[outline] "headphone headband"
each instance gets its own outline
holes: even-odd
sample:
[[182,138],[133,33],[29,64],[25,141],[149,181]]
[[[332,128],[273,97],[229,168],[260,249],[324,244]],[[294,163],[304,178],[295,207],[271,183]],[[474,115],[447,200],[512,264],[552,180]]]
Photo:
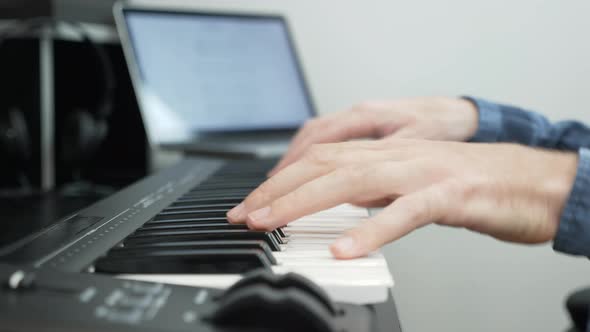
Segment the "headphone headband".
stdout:
[[98,121],[106,121],[112,112],[114,96],[116,85],[115,77],[113,67],[104,47],[93,41],[86,29],[78,22],[73,22],[47,17],[37,17],[29,19],[14,21],[4,30],[0,32],[0,49],[8,38],[22,36],[39,30],[46,26],[54,29],[60,24],[66,25],[76,31],[84,43],[93,49],[93,53],[100,67],[100,72],[102,76],[102,91],[100,99],[96,106],[95,115]]

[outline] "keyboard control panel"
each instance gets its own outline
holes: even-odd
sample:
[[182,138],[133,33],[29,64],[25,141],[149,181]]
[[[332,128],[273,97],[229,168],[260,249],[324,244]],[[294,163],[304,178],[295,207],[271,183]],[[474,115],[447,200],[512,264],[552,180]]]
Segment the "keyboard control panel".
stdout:
[[225,291],[207,288],[178,286],[157,283],[123,280],[92,274],[59,272],[54,270],[38,270],[0,264],[0,327],[13,331],[130,331],[197,331],[251,331],[368,332],[373,331],[374,312],[367,306],[333,303],[322,290],[310,281],[298,275],[293,274],[278,276],[266,270],[256,270],[247,275],[232,287]]

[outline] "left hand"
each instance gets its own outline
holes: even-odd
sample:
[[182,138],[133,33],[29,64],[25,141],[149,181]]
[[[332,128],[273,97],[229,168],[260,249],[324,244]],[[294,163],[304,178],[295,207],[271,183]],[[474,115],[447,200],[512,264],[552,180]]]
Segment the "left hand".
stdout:
[[246,222],[250,228],[264,230],[274,229],[306,215],[346,203],[387,206],[382,212],[362,222],[360,226],[350,230],[330,247],[336,258],[352,258],[362,256],[429,223],[465,228],[490,235],[501,240],[525,243],[541,243],[553,239],[557,229],[562,209],[573,184],[577,166],[577,154],[535,149],[511,144],[480,144],[418,140],[387,139],[376,141],[363,141],[327,144],[313,146],[303,157],[267,180],[227,215],[231,222]]
[[269,175],[273,175],[301,157],[309,147],[315,144],[320,144],[341,142],[359,138],[383,138],[387,137],[452,141],[465,141],[471,138],[476,133],[478,126],[478,109],[472,102],[462,98],[444,97],[417,97],[411,98],[364,102],[353,107],[346,111],[327,114],[309,120],[302,126],[293,139],[288,150]]

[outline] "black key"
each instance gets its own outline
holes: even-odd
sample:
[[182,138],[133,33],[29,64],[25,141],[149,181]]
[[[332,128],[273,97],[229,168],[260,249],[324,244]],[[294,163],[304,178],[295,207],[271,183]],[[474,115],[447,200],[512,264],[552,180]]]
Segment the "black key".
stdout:
[[222,185],[227,186],[225,185],[242,186],[258,186],[265,179],[239,178],[231,179],[221,178],[211,178],[192,189],[195,189],[204,185],[211,186],[218,185]]
[[277,264],[276,260],[266,242],[253,240],[251,241],[196,241],[174,242],[164,242],[149,244],[141,244],[134,246],[125,245],[124,247],[110,250],[107,256],[110,258],[118,256],[136,256],[145,251],[164,250],[175,250],[198,249],[256,249],[261,250],[272,265],[276,265]]
[[168,219],[160,220],[154,219],[149,221],[144,225],[151,225],[170,224],[188,222],[198,221],[206,223],[212,223],[227,224],[228,222],[224,215],[223,217],[208,217],[196,219],[194,218],[188,218]]
[[224,193],[233,192],[249,192],[253,190],[256,186],[240,187],[232,187],[226,186],[220,187],[204,185],[200,185],[196,187],[187,192],[185,195],[189,195],[197,193],[208,192],[220,192]]
[[261,159],[245,161],[244,160],[231,162],[225,165],[214,174],[222,174],[246,172],[252,172],[261,173],[265,176],[268,171],[275,165],[278,160],[279,159],[274,158],[270,159]]
[[[231,224],[227,222],[210,222],[190,221],[190,222],[159,224],[146,224],[136,231],[135,234],[140,234],[149,231],[188,231],[199,230],[203,231],[210,230],[238,230],[251,231],[246,224]],[[276,241],[277,243],[284,244],[287,242],[286,238],[281,231],[275,230],[268,232]]]
[[138,231],[153,230],[191,230],[195,229],[204,230],[221,230],[225,229],[229,230],[236,229],[248,230],[248,227],[244,224],[230,224],[226,222],[224,223],[208,223],[196,221],[191,222],[175,223],[162,224],[158,225],[151,224],[147,224],[141,227]]
[[284,232],[282,228],[277,228],[276,230],[275,228],[275,232],[276,232],[283,238],[289,237],[284,233]]
[[189,206],[195,204],[233,204],[234,206],[240,203],[244,199],[240,197],[233,198],[231,197],[227,197],[225,198],[202,198],[190,199],[180,200],[173,203],[169,206]]
[[255,177],[267,177],[267,173],[269,168],[263,166],[263,167],[250,168],[243,165],[239,165],[241,167],[220,169],[211,176],[216,177],[231,177],[229,176],[237,177],[242,176],[246,178],[257,176]]
[[191,193],[195,191],[212,190],[251,190],[255,189],[258,185],[253,183],[245,184],[238,184],[228,183],[224,184],[220,183],[216,183],[208,184],[203,183],[188,192]]
[[287,242],[287,240],[283,238],[273,230],[274,231],[270,232],[270,235],[275,238],[276,241],[281,244],[286,244]]
[[139,230],[128,237],[125,241],[132,245],[140,243],[154,243],[164,241],[186,241],[209,240],[263,240],[268,244],[272,251],[281,251],[280,246],[273,234],[268,232],[245,230],[201,230],[179,231],[170,230],[158,231],[143,231]]
[[188,249],[184,250],[147,250],[140,253],[136,256],[131,255],[127,256],[107,257],[101,258],[95,264],[96,272],[123,274],[177,274],[218,273],[244,273],[257,268],[271,269],[271,264],[264,253],[258,249]]
[[210,197],[218,197],[237,196],[241,196],[245,197],[253,190],[247,189],[234,189],[216,190],[210,189],[202,190],[198,189],[187,193],[182,196],[182,198],[187,198]]
[[221,217],[225,218],[227,211],[225,210],[213,209],[208,210],[200,210],[202,211],[194,210],[181,211],[169,212],[164,212],[160,213],[154,217],[154,220],[159,220],[174,219],[185,218],[183,219],[189,218],[196,219],[212,217]]
[[245,197],[246,196],[240,195],[234,195],[212,194],[202,194],[204,195],[200,195],[188,197],[181,197],[177,199],[174,203],[177,203],[191,201],[219,201],[223,202],[223,200],[239,200],[240,203]]
[[[189,219],[181,221],[177,221],[171,222],[169,219],[163,222],[153,221],[148,222],[136,232],[139,233],[148,230],[170,230],[187,231],[195,229],[202,230],[235,230],[233,229],[249,230],[248,226],[244,224],[231,224],[224,219],[206,221]],[[287,242],[285,233],[280,229],[276,229],[270,232],[279,244],[284,244]]]
[[235,204],[227,204],[219,203],[217,204],[214,203],[210,204],[197,204],[181,206],[170,206],[161,211],[164,212],[169,212],[187,210],[199,210],[222,209],[226,211],[227,211],[235,206]]

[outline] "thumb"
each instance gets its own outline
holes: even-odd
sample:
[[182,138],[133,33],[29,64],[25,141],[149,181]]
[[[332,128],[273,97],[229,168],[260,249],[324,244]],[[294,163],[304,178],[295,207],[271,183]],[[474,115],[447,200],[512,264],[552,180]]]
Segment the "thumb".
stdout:
[[335,257],[341,259],[349,259],[364,256],[386,244],[402,237],[422,226],[436,221],[444,216],[448,208],[448,201],[439,186],[432,186],[424,190],[400,197],[378,214],[366,220],[359,226],[348,231],[331,245],[330,250]]

